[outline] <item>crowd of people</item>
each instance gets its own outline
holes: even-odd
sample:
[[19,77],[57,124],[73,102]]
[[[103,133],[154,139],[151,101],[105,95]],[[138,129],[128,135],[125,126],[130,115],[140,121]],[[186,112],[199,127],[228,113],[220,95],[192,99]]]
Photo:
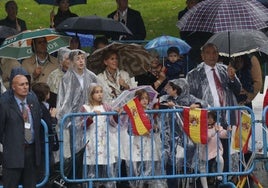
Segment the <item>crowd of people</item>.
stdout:
[[[54,171],[53,166],[59,159],[59,142],[57,134],[60,127],[59,123],[67,113],[93,112],[99,115],[104,112],[115,111],[120,114],[122,109],[112,108],[111,103],[123,92],[141,85],[151,85],[159,94],[159,100],[157,105],[153,105],[156,109],[167,108],[173,109],[178,106],[187,106],[192,109],[199,108],[245,105],[252,108],[251,102],[262,88],[262,79],[260,63],[256,54],[244,55],[225,62],[224,58],[220,59],[218,48],[214,44],[203,42],[196,44],[196,37],[204,36],[209,37],[210,33],[197,33],[181,32],[181,37],[192,46],[189,62],[194,62],[187,73],[185,60],[177,47],[171,46],[167,51],[167,56],[162,63],[158,53],[154,50],[148,51],[153,58],[145,73],[131,78],[128,72],[119,68],[120,57],[117,50],[106,48],[102,55],[102,64],[106,69],[97,75],[86,67],[88,53],[82,50],[78,37],[73,37],[69,48],[60,48],[56,55],[47,53],[47,37],[34,38],[31,43],[33,55],[20,62],[12,59],[4,58],[0,59],[1,76],[0,121],[0,142],[3,146],[2,156],[3,178],[4,187],[16,187],[20,184],[28,188],[36,187],[37,182],[41,180],[45,173],[44,152],[44,130],[40,123],[42,118],[48,126],[49,139],[50,173]],[[174,174],[174,164],[170,158],[175,147],[185,147],[183,131],[176,126],[176,130],[171,129],[173,121],[171,115],[167,112],[164,127],[159,127],[157,116],[153,121],[155,125],[150,133],[144,136],[131,135],[128,118],[123,115],[119,118],[114,116],[98,116],[90,121],[77,123],[75,128],[68,119],[63,126],[64,141],[64,158],[72,157],[73,145],[72,141],[75,140],[76,150],[81,149],[83,140],[88,140],[85,152],[86,175],[90,178],[97,178],[117,177],[119,167],[128,175],[136,176],[157,175],[163,175],[161,161],[164,159],[166,174]],[[228,171],[230,159],[229,154],[228,133],[230,126],[236,124],[237,118],[235,113],[230,113],[230,119],[227,123],[226,112],[216,113],[212,111],[208,113],[209,142],[207,147],[200,145],[200,164],[199,169],[200,173],[206,173],[206,160],[214,160],[220,165],[219,172]],[[116,0],[118,8],[107,16],[124,24],[133,32],[132,36],[117,35],[97,37],[94,42],[94,50],[105,47],[109,43],[108,37],[113,40],[144,40],[147,36],[141,13],[128,7],[128,0]],[[99,182],[95,185],[109,188],[124,187],[141,188],[149,186],[170,188],[177,187],[176,179],[145,181],[137,180],[119,184],[114,181],[106,181],[102,186]],[[26,23],[21,19],[17,18],[18,8],[15,1],[11,0],[4,5],[8,16],[4,19],[0,20],[0,24],[13,28],[20,32],[27,30]],[[67,18],[79,16],[69,10],[69,0],[57,0],[58,11],[55,15],[54,9],[50,15],[50,27],[54,28]],[[141,103],[143,110],[149,110],[150,96],[146,90],[138,90],[135,94]],[[191,8],[199,2],[198,0],[186,0],[187,7],[177,15],[179,20]],[[196,147],[189,143],[187,147],[187,164],[195,156]],[[75,135],[73,129],[83,132],[86,123],[86,138]],[[202,177],[200,186],[207,188],[208,184],[206,177]],[[133,144],[132,152],[133,158],[129,158],[129,142]],[[118,136],[120,141],[120,156],[118,156]],[[164,130],[165,138],[161,137],[159,129]],[[118,158],[122,158],[121,167],[117,166]],[[222,181],[222,176],[217,176],[217,182]],[[98,171],[96,171],[96,161],[98,161]],[[163,143],[164,153],[160,150]],[[218,156],[215,148],[219,148]],[[43,187],[51,187],[50,184]],[[209,156],[205,155],[208,150]],[[176,137],[176,141],[171,138]]]

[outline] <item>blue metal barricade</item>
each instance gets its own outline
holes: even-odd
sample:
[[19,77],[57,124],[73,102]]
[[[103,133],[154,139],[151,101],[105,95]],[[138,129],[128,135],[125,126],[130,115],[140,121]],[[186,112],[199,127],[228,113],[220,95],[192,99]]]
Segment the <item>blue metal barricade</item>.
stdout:
[[[45,171],[44,178],[38,183],[36,187],[42,187],[47,183],[49,176],[49,153],[48,155],[49,148],[48,131],[47,125],[44,120],[41,120],[41,123],[43,127],[44,131],[44,140],[45,138],[44,143],[45,141],[44,147],[44,151],[45,155],[44,158],[46,160],[41,162],[45,162]],[[2,184],[1,186],[0,184],[0,188],[3,188]],[[19,187],[21,188],[22,186],[20,185]]]
[[[140,185],[144,183],[160,187],[167,187],[167,184],[175,182],[178,186],[186,182],[185,187],[194,186],[195,180],[204,177],[220,178],[223,184],[235,187],[231,180],[231,177],[239,177],[250,174],[254,170],[255,142],[247,142],[247,138],[242,137],[251,132],[251,140],[255,140],[255,117],[253,111],[249,108],[242,106],[236,106],[232,107],[210,108],[206,109],[217,113],[217,123],[223,122],[220,117],[224,116],[227,122],[222,124],[225,128],[232,127],[233,130],[227,132],[227,138],[223,144],[226,149],[224,155],[224,161],[226,161],[225,169],[222,173],[218,162],[214,167],[214,171],[209,171],[209,163],[208,148],[204,146],[205,150],[202,150],[207,159],[200,161],[200,144],[194,143],[189,138],[182,129],[183,115],[183,108],[173,109],[147,110],[146,113],[154,127],[148,135],[140,136],[136,136],[132,135],[131,125],[126,114],[118,114],[115,112],[107,112],[99,114],[93,113],[83,113],[67,114],[60,123],[60,140],[63,141],[60,145],[60,172],[65,185],[72,183],[83,183],[90,188],[94,185],[108,184],[112,185],[121,181],[128,181],[130,185]],[[243,159],[248,147],[251,152],[251,156],[249,160]],[[124,175],[121,169],[122,159],[126,164],[126,174]],[[216,149],[216,162],[221,154],[222,150]],[[217,132],[217,144],[225,140],[220,140]],[[93,123],[88,123],[88,117],[92,117]],[[200,173],[201,163],[203,167]]]

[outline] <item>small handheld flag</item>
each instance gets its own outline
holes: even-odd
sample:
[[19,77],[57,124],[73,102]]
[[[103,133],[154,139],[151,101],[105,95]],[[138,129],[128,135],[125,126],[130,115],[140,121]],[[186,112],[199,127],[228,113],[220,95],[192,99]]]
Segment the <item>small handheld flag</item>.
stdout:
[[149,133],[152,128],[152,126],[149,119],[146,114],[138,98],[133,98],[135,99],[130,100],[127,104],[123,106],[123,108],[129,116],[132,127],[132,133],[135,135],[144,135]]
[[207,120],[207,110],[205,109],[201,109],[197,108],[193,109],[188,108],[184,108],[183,111],[183,128],[185,132],[192,140],[195,143],[207,144],[208,135]]

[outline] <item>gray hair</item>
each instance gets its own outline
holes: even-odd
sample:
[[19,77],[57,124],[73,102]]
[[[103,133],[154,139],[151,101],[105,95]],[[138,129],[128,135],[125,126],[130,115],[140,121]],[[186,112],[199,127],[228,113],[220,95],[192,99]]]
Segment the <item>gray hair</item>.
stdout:
[[58,56],[57,56],[59,64],[60,64],[68,58],[69,58],[69,53],[70,55],[71,50],[65,47],[61,48],[60,48],[58,52]]

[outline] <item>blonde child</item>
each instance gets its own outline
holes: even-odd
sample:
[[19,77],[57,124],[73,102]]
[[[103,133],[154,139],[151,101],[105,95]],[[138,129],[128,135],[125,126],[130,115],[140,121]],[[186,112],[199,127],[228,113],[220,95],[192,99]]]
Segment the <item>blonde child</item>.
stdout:
[[[108,105],[103,103],[103,87],[95,83],[90,85],[88,92],[88,104],[83,104],[81,112],[94,112],[98,114],[97,117],[89,117],[86,123],[86,139],[88,142],[86,148],[86,158],[84,162],[87,166],[87,173],[88,177],[93,178],[102,178],[115,177],[116,175],[115,171],[116,157],[115,145],[114,145],[116,137],[116,123],[113,118],[103,115],[98,115],[104,112],[111,111],[111,109]],[[105,181],[101,184],[106,188],[116,188],[116,181]],[[97,187],[101,185],[97,181]],[[98,175],[96,172],[96,168],[98,168]],[[84,125],[84,123],[81,124]]]
[[[206,169],[206,165],[209,164],[208,161],[215,159],[217,163],[217,172],[223,172],[224,163],[223,154],[223,147],[220,138],[228,138],[228,131],[222,128],[222,126],[218,125],[216,121],[217,121],[217,115],[215,111],[211,111],[209,112],[208,113],[208,143],[205,145],[200,145],[199,148],[200,169],[200,172],[203,173],[207,172]],[[201,183],[203,188],[208,188],[207,178],[205,177],[201,177]],[[218,183],[222,181],[222,176],[218,176],[217,179],[216,183]]]
[[[160,149],[161,143],[158,129],[155,125],[150,133],[146,135],[140,136],[133,136],[132,153],[132,161],[130,161],[130,165],[132,165],[133,172],[133,176],[151,176],[152,174],[159,175],[161,174],[161,153]],[[141,188],[146,187],[146,183],[151,187],[165,187],[165,180],[138,180],[134,181],[130,181],[130,186],[137,188]],[[139,100],[144,110],[148,110],[148,106],[150,101],[149,95],[145,89],[141,89],[136,91],[135,95]],[[155,120],[150,122],[153,124],[156,124]],[[153,163],[154,168],[152,166]],[[153,173],[152,169],[154,169]],[[154,163],[151,162],[154,161]]]

